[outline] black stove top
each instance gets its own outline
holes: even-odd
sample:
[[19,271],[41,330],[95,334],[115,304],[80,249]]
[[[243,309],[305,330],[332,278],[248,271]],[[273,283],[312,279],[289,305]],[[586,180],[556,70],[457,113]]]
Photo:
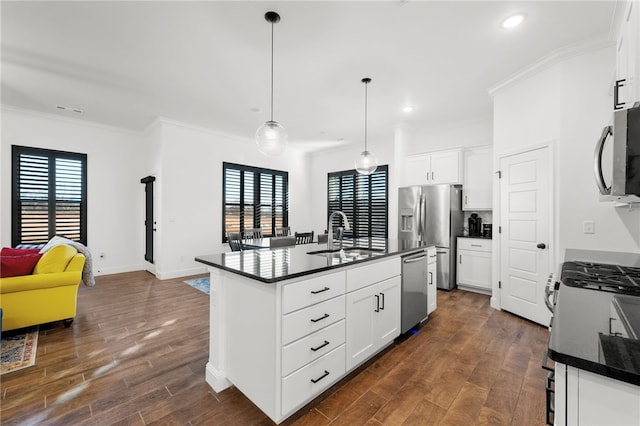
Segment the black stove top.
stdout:
[[621,294],[640,295],[640,268],[636,267],[628,267],[611,264],[605,264],[576,261],[564,262],[562,267],[561,280],[565,285],[594,290],[604,291]]

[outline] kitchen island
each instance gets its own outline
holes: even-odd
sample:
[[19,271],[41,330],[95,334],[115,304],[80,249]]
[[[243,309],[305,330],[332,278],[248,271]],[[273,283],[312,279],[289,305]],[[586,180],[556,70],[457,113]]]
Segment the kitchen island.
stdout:
[[210,266],[210,353],[206,369],[206,380],[217,393],[233,384],[275,422],[279,423],[387,346],[400,334],[401,270],[400,256],[428,249],[420,242],[379,239],[356,239],[342,242],[343,251],[329,251],[326,244],[305,244],[287,248],[255,250],[199,256],[195,260]]

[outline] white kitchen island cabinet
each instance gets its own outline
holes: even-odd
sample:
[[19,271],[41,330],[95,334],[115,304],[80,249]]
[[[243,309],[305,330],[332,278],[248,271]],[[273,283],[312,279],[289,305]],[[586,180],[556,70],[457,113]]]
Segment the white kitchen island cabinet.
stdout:
[[[206,367],[206,380],[217,393],[234,385],[276,423],[280,423],[358,366],[388,346],[400,333],[401,265],[400,255],[421,249],[420,243],[402,244],[399,250],[398,244],[385,240],[383,250],[379,243],[372,253],[355,259],[309,255],[309,251],[321,249],[325,245],[302,245],[289,248],[228,253],[198,257],[196,260],[209,265],[211,283],[210,326],[210,357]],[[360,240],[353,243],[361,248],[365,243]]]

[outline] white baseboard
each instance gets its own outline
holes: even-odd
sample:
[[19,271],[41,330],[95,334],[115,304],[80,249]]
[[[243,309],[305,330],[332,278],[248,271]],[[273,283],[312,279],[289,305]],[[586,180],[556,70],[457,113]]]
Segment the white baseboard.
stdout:
[[101,267],[97,268],[94,261],[93,270],[95,276],[115,274],[145,270],[144,265],[140,264],[136,265],[130,265],[115,267]]
[[225,374],[215,368],[209,361],[206,365],[205,374],[205,379],[208,384],[212,387],[214,391],[219,392],[233,385],[227,378]]
[[206,274],[208,272],[207,267],[203,266],[204,267],[197,267],[186,269],[170,271],[165,272],[165,271],[160,272],[156,270],[156,277],[161,280],[171,279],[189,276],[202,274]]

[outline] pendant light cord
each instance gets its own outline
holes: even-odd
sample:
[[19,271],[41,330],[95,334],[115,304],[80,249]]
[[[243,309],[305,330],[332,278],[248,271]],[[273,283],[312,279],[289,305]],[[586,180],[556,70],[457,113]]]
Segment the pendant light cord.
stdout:
[[274,80],[273,75],[274,77],[274,24],[272,21],[271,26],[272,24],[271,45],[271,121],[273,121],[273,92]]
[[365,111],[364,130],[364,131],[365,152],[367,152],[367,87],[368,83],[366,81],[365,83]]

